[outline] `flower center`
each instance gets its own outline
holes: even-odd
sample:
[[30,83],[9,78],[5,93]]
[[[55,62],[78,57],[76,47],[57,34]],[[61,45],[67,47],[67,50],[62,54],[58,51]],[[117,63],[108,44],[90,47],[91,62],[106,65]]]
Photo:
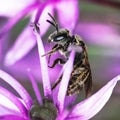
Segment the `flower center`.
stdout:
[[40,103],[35,103],[34,106],[33,104],[30,110],[30,119],[33,120],[55,120],[57,116],[57,109],[53,103],[53,102],[47,99],[46,98],[43,102],[43,105],[38,104]]

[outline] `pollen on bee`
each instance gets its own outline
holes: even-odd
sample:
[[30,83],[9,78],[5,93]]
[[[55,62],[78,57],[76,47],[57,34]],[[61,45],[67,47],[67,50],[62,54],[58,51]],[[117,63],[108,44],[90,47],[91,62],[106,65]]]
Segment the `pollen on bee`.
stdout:
[[68,51],[70,51],[74,50],[76,52],[80,53],[84,50],[83,49],[81,46],[71,45],[68,47]]

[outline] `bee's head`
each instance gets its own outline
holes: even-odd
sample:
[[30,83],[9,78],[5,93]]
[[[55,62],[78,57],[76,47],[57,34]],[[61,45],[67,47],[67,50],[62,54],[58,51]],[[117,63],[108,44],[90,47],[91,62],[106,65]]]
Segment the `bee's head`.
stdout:
[[66,29],[59,29],[59,31],[56,31],[51,34],[48,38],[48,42],[49,42],[60,43],[58,44],[66,42],[69,40],[70,34],[69,36],[69,31]]
[[48,38],[48,42],[53,42],[59,44],[63,44],[67,42],[69,40],[70,34],[69,30],[65,29],[60,29],[58,28],[58,24],[57,23],[53,17],[50,13],[47,14],[51,17],[53,21],[47,20],[47,22],[48,22],[55,27],[56,31],[51,34],[50,35]]

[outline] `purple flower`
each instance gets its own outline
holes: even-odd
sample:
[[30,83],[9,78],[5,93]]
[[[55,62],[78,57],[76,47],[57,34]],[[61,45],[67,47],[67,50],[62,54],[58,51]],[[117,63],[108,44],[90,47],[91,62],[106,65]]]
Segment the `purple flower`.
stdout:
[[[41,26],[41,36],[43,36],[46,32],[50,25],[51,24],[46,23],[46,19],[48,19],[48,12],[54,15],[54,10],[56,10],[60,24],[63,27],[71,29],[69,30],[74,30],[75,25],[78,18],[78,1],[73,0],[69,0],[69,2],[66,0],[47,0],[43,2],[42,0],[20,0],[22,1],[17,0],[13,1],[11,0],[7,1],[5,0],[4,2],[0,2],[0,7],[1,7],[0,11],[0,15],[10,17],[8,22],[4,25],[0,33],[0,38],[6,36],[6,33],[10,33],[9,32],[16,23],[20,20],[28,16],[30,16],[30,23],[33,22],[38,22]],[[6,55],[5,60],[5,65],[12,65],[22,58],[36,45],[36,41],[33,39],[34,37],[30,29],[29,28],[29,22],[28,24],[24,29],[20,35],[18,37],[14,44],[10,49]],[[66,6],[70,7],[68,8],[70,9],[66,9]],[[62,18],[64,18],[64,22],[63,20]],[[71,10],[71,12],[68,11]]]
[[19,95],[16,95],[11,92],[5,88],[1,86],[0,87],[0,119],[5,120],[14,120],[12,119],[21,120],[35,120],[39,119],[50,120],[48,119],[55,120],[87,120],[91,118],[97,114],[103,107],[107,102],[108,101],[117,82],[118,81],[120,80],[120,76],[119,75],[113,79],[109,82],[102,88],[96,93],[90,97],[75,105],[70,109],[68,109],[67,105],[65,108],[65,100],[67,87],[70,76],[73,66],[74,55],[74,51],[72,51],[68,60],[62,69],[63,73],[62,81],[61,82],[57,93],[55,97],[52,90],[51,92],[50,79],[49,81],[48,69],[46,59],[45,57],[41,57],[44,53],[44,49],[41,38],[38,32],[34,30],[36,40],[37,40],[38,49],[40,61],[41,70],[43,86],[44,95],[43,99],[41,96],[36,82],[30,70],[28,70],[28,72],[30,79],[32,83],[33,89],[36,95],[36,102],[32,99],[30,95],[20,83],[7,73],[1,70],[0,71],[0,78],[4,81],[8,83],[17,93]]

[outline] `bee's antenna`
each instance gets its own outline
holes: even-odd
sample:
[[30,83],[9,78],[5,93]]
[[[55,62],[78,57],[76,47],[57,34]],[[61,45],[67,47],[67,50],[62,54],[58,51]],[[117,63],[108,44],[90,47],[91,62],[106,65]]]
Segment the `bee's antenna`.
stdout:
[[53,22],[49,20],[45,20],[48,22],[52,25],[54,26],[58,33],[58,25],[53,16],[49,13],[47,14],[52,18]]

